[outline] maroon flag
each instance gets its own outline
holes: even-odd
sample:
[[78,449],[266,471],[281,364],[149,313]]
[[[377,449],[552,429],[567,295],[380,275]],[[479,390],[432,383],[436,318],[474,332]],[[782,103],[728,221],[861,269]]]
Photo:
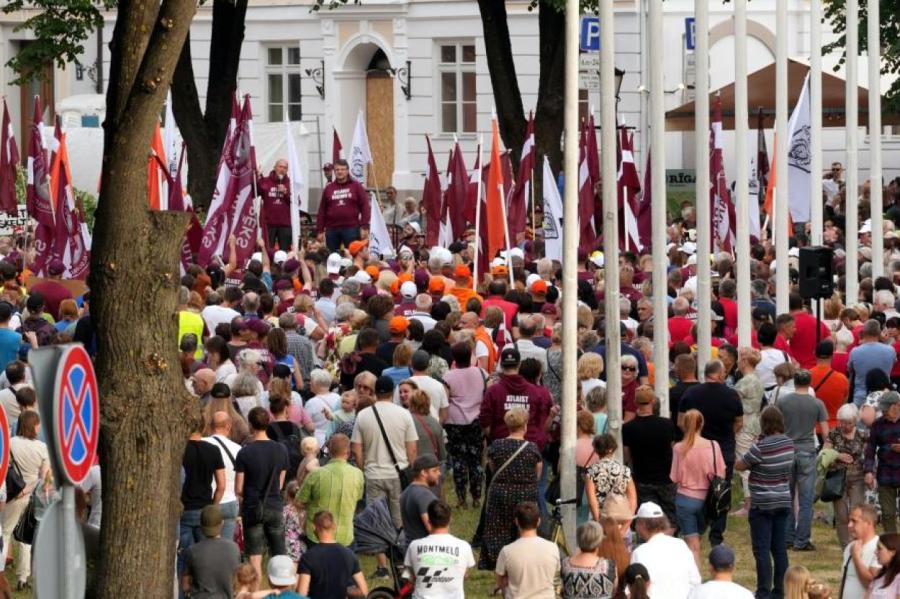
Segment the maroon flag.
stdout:
[[338,134],[335,128],[333,128],[333,135],[332,158],[332,165],[336,163],[341,157],[342,145]]
[[640,182],[634,161],[633,150],[633,138],[625,128],[621,128],[619,132],[619,162],[617,188],[619,215],[620,238],[619,243],[621,249],[637,253],[641,251],[642,247],[639,234],[637,220],[637,199],[641,189]]
[[644,178],[643,191],[637,209],[637,225],[640,242],[644,249],[649,252],[651,247],[652,239],[652,191],[651,156],[652,149],[648,149],[646,167],[644,173]]
[[[202,241],[203,229],[189,199],[185,197],[182,186],[179,184],[182,180],[181,176],[185,153],[184,143],[182,147],[174,174],[170,173],[167,167],[161,170],[168,184],[168,210],[176,212],[190,212],[190,221],[182,242],[181,258],[182,268],[185,272],[193,261],[193,254],[198,252]],[[157,156],[158,164],[166,166],[161,159]]]
[[42,277],[46,265],[49,260],[56,225],[50,191],[50,167],[43,139],[42,105],[39,97],[35,95],[33,121],[30,130],[30,141],[28,150],[27,169],[26,208],[30,217],[36,221],[35,236],[35,258],[30,268],[36,274]]
[[17,166],[20,160],[19,152],[16,142],[8,108],[4,98],[3,102],[2,129],[0,133],[0,210],[14,216],[18,214],[18,204],[16,192]]
[[88,277],[90,262],[90,236],[84,223],[80,212],[76,206],[67,150],[66,137],[62,130],[60,117],[57,117],[54,137],[56,145],[50,171],[50,183],[51,195],[55,201],[56,225],[51,254],[53,258],[61,260],[65,266],[65,278],[83,280]]
[[721,99],[718,95],[713,103],[710,136],[710,176],[711,186],[710,190],[711,238],[712,245],[711,249],[731,252],[734,246],[735,234],[736,215],[724,169],[723,146],[722,105]]
[[439,236],[441,209],[441,185],[439,173],[428,135],[426,139],[428,151],[426,169],[426,176],[422,196],[422,206],[425,212],[426,225],[425,240],[427,246],[431,247],[437,244]]
[[765,198],[768,185],[770,165],[765,136],[764,117],[761,106],[758,111],[757,120],[757,158],[756,162],[757,168],[757,176],[759,183],[759,187],[758,198]]
[[[595,248],[597,235],[594,226],[594,195],[593,182],[590,175],[588,150],[589,144],[587,138],[589,133],[586,127],[581,128],[579,170],[578,174],[579,224],[580,233],[579,240],[579,251],[590,253]],[[590,131],[591,137],[594,132]]]
[[482,177],[480,161],[481,145],[479,144],[477,149],[475,162],[472,169],[469,173],[469,183],[467,187],[466,196],[462,214],[467,224],[475,226],[476,222],[476,210],[478,199],[478,180]]
[[448,175],[448,185],[444,197],[444,213],[442,217],[445,223],[449,220],[452,240],[458,239],[464,236],[466,227],[466,220],[464,214],[470,183],[470,176],[465,164],[463,155],[457,141],[454,147]]
[[522,148],[517,179],[514,187],[509,196],[507,211],[511,241],[516,239],[517,235],[525,231],[527,218],[527,204],[531,195],[531,185],[536,159],[534,124],[533,114],[530,114],[526,132],[526,138]]

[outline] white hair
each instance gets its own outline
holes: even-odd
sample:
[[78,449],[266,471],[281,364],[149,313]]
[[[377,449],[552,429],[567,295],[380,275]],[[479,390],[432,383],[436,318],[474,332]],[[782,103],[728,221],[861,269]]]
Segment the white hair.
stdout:
[[239,352],[238,357],[238,361],[241,368],[261,363],[262,358],[262,353],[254,349],[244,349]]
[[634,366],[639,366],[639,362],[637,358],[633,355],[629,354],[623,354],[620,359],[620,364],[628,364]]
[[425,312],[429,312],[433,304],[431,296],[427,294],[420,294],[415,298],[415,303],[417,310]]
[[843,422],[857,422],[859,415],[859,411],[856,405],[852,403],[846,403],[841,406],[837,412],[837,420]]
[[322,387],[329,389],[333,381],[332,375],[326,370],[317,368],[311,371],[310,376],[310,382],[311,386]]
[[451,307],[451,311],[456,312],[461,311],[459,302],[458,298],[452,295],[446,295],[441,298],[441,302],[442,301],[446,303]]
[[884,308],[893,308],[895,300],[894,294],[888,290],[880,290],[875,293],[874,299],[876,306]]

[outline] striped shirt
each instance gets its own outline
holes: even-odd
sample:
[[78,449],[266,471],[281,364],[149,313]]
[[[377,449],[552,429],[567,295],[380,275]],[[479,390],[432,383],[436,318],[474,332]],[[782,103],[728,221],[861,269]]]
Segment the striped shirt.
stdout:
[[760,438],[747,452],[742,459],[750,471],[748,483],[751,497],[751,507],[766,511],[784,508],[789,508],[791,504],[790,483],[794,457],[794,442],[785,434],[776,434]]

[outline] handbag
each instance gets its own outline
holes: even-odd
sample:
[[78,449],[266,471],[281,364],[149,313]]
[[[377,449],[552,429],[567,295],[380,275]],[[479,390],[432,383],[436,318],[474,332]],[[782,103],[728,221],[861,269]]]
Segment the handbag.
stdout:
[[391,444],[388,438],[380,416],[374,404],[371,408],[374,414],[387,449],[399,478],[401,490],[405,490],[409,486],[410,482],[409,476],[407,470],[400,468]]
[[[576,507],[580,507],[583,505],[585,481],[587,474],[587,465],[595,454],[593,451],[584,466],[576,464]],[[558,472],[550,482],[545,493],[545,497],[548,502],[553,504],[561,498],[560,487],[560,475]]]
[[846,469],[841,468],[828,471],[825,475],[819,499],[824,502],[833,502],[841,499],[844,495],[846,487]]
[[6,479],[7,501],[11,501],[21,496],[27,485],[12,452],[10,452],[10,460],[13,466],[7,469]]
[[13,534],[13,538],[18,542],[30,545],[33,543],[35,534],[38,524],[35,513],[35,500],[33,494],[29,499],[26,507],[14,529]]
[[712,446],[713,458],[713,472],[705,501],[705,513],[707,520],[711,522],[717,520],[729,511],[731,504],[731,491],[730,482],[716,472],[716,442],[710,441]]

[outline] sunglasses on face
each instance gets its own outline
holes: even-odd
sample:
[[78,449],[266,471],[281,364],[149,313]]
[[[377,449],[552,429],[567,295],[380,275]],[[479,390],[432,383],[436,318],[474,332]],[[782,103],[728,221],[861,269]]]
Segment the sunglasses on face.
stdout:
[[632,366],[622,366],[622,370],[625,371],[636,372],[637,370],[637,368]]

